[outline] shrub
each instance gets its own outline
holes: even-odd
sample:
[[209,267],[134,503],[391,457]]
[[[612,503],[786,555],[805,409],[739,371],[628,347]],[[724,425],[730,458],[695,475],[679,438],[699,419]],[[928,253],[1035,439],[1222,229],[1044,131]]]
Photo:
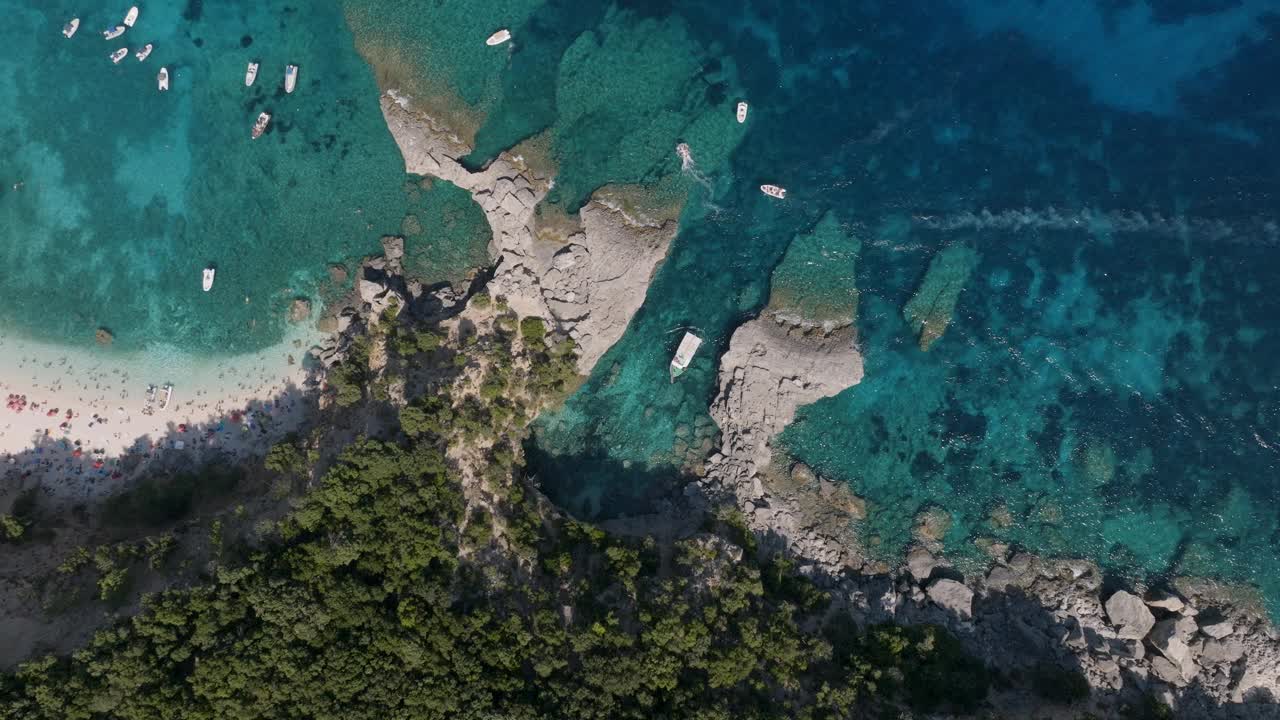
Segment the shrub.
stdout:
[[535,316],[529,316],[522,319],[519,326],[521,338],[527,342],[539,342],[543,341],[546,335],[546,329],[545,324],[542,318]]

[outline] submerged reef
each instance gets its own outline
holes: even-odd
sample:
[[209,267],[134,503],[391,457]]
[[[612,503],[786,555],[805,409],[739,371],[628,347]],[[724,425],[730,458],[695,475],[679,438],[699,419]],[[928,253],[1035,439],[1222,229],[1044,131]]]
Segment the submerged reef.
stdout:
[[903,314],[913,332],[919,335],[920,349],[926,351],[942,336],[950,322],[961,292],[979,261],[979,254],[967,245],[955,244],[942,249],[933,259],[918,290],[904,308]]
[[805,331],[820,329],[824,335],[851,325],[856,321],[859,295],[855,275],[862,242],[843,228],[833,212],[827,212],[810,232],[796,236],[772,276],[767,313],[778,321]]

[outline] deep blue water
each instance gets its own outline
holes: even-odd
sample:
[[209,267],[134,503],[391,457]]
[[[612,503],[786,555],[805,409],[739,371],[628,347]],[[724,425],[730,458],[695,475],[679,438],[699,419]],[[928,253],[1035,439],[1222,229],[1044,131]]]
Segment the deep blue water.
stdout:
[[[605,15],[597,34],[675,25],[695,44],[698,70],[684,75],[706,86],[700,101],[727,117],[739,95],[752,101],[751,121],[724,161],[701,164],[714,189],[695,188],[679,237],[628,333],[562,411],[542,420],[534,444],[536,464],[553,495],[588,515],[635,512],[662,481],[695,460],[710,433],[704,408],[714,392],[716,358],[736,324],[757,313],[768,297],[770,275],[790,244],[831,211],[860,250],[856,270],[866,378],[860,386],[805,410],[783,439],[790,452],[868,498],[874,511],[862,531],[890,556],[904,549],[916,513],[935,505],[951,513],[950,551],[973,556],[978,538],[1000,538],[1039,552],[1092,557],[1114,571],[1138,576],[1205,575],[1258,584],[1274,607],[1278,599],[1276,369],[1277,190],[1278,92],[1269,81],[1280,68],[1280,15],[1261,2],[975,2],[752,3],[628,3],[623,15]],[[979,259],[943,338],[922,353],[901,314],[937,251],[958,242],[973,248]],[[644,132],[660,88],[633,101],[634,125],[584,141],[549,120],[544,124],[578,155],[561,181],[577,188],[590,168],[608,162],[618,134]],[[680,384],[668,386],[664,367],[685,325],[698,327],[711,342]],[[791,189],[787,203],[772,203],[754,188],[767,180]],[[687,139],[698,157],[701,144],[685,135],[654,131],[659,148]],[[676,171],[670,156],[652,161],[650,178]],[[525,46],[515,47],[508,72],[516,72]],[[512,124],[500,111],[487,128]]]

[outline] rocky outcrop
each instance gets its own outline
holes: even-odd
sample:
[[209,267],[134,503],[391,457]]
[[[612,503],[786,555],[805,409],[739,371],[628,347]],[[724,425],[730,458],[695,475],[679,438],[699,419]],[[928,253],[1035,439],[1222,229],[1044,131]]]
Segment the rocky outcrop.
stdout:
[[1117,628],[1119,637],[1129,639],[1140,639],[1146,636],[1155,623],[1155,619],[1151,612],[1139,597],[1125,591],[1118,591],[1109,598],[1105,605],[1107,616],[1112,624]]
[[[794,418],[799,407],[836,394],[860,381],[862,374],[862,359],[853,343],[852,334],[847,331],[819,339],[790,334],[775,322],[767,319],[755,319],[740,326],[732,336],[728,349],[722,357],[719,378],[719,392],[711,408],[711,414],[722,432],[721,464],[733,465],[732,474],[749,479],[768,464],[773,454],[772,441]],[[725,469],[718,476],[728,478]]]
[[390,90],[381,100],[386,122],[403,155],[408,172],[442,178],[470,192],[483,211],[492,231],[490,254],[496,261],[496,270],[488,285],[490,295],[503,298],[521,316],[536,315],[553,321],[576,342],[579,354],[578,369],[585,374],[618,339],[645,298],[649,283],[675,235],[676,223],[645,224],[594,200],[579,211],[580,229],[549,240],[535,232],[535,209],[549,191],[552,179],[539,177],[520,157],[505,152],[480,171],[470,171],[459,162],[471,149],[428,115],[414,108],[410,100]]

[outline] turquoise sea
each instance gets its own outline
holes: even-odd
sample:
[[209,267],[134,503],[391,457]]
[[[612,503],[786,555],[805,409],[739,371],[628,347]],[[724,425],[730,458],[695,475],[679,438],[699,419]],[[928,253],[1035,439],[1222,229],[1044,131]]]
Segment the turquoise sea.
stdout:
[[[534,469],[556,499],[589,517],[641,512],[702,458],[715,439],[706,408],[715,391],[717,359],[737,325],[760,312],[780,283],[821,296],[824,313],[854,306],[867,375],[859,386],[805,409],[781,441],[791,454],[867,498],[873,513],[861,531],[889,558],[903,551],[917,513],[939,507],[952,519],[944,542],[955,556],[977,557],[976,539],[997,538],[1036,552],[1091,557],[1117,574],[1155,579],[1190,574],[1253,584],[1280,610],[1277,321],[1280,119],[1280,14],[1269,0],[870,0],[855,3],[698,0],[604,2],[411,0],[286,3],[184,2],[145,8],[136,33],[158,41],[151,61],[111,67],[97,29],[115,16],[89,16],[74,42],[57,34],[71,3],[0,0],[11,17],[0,79],[0,132],[15,151],[0,158],[4,269],[0,274],[0,321],[29,333],[80,343],[105,324],[126,344],[176,337],[197,348],[239,348],[269,343],[292,294],[313,291],[326,266],[374,249],[379,235],[420,225],[424,263],[449,248],[443,279],[473,258],[477,234],[463,204],[407,177],[377,112],[377,86],[409,88],[476,142],[473,166],[516,144],[559,169],[552,201],[571,213],[601,185],[645,185],[655,207],[683,199],[680,233],[628,332],[563,409],[540,420],[529,447]],[[944,335],[923,352],[902,311],[945,248],[969,268]],[[668,384],[665,367],[684,327],[695,327],[709,341],[679,384]],[[247,127],[263,107],[281,118],[271,135],[250,144]],[[275,76],[289,60],[303,65],[300,92],[285,97]],[[191,293],[200,265],[218,263],[219,293]],[[250,56],[264,61],[260,85],[247,92],[239,79]],[[158,64],[177,69],[173,93],[153,92]],[[673,147],[690,143],[697,172],[682,174]],[[755,189],[764,181],[788,187],[788,201],[775,203]],[[514,42],[493,50],[482,39],[501,26],[512,29]],[[739,97],[752,102],[750,121],[739,127],[731,115]]]
[[[44,340],[92,346],[97,327],[110,329],[119,349],[139,349],[163,342],[196,352],[230,354],[259,348],[279,339],[290,300],[321,295],[328,263],[346,263],[377,250],[381,235],[401,232],[406,216],[458,205],[458,195],[425,193],[404,173],[402,160],[382,121],[373,73],[357,55],[337,2],[142,2],[140,20],[124,36],[107,42],[100,31],[119,22],[128,8],[59,0],[0,0],[6,21],[0,31],[0,136],[7,150],[0,157],[0,319],[5,329]],[[434,281],[460,276],[487,240],[482,223],[460,238],[413,236],[423,246],[449,246],[423,273]],[[253,142],[248,133],[259,111],[275,116],[267,135]],[[302,67],[297,92],[286,96],[281,83],[288,62]],[[218,270],[213,293],[200,292],[201,269],[210,264]],[[251,89],[243,84],[248,61],[261,62],[260,77]],[[161,65],[172,73],[172,91],[158,93],[156,77]],[[60,34],[66,19],[79,15],[81,30],[69,41]],[[120,46],[132,52],[117,66],[106,56]],[[144,63],[131,54],[147,42],[155,47]]]

